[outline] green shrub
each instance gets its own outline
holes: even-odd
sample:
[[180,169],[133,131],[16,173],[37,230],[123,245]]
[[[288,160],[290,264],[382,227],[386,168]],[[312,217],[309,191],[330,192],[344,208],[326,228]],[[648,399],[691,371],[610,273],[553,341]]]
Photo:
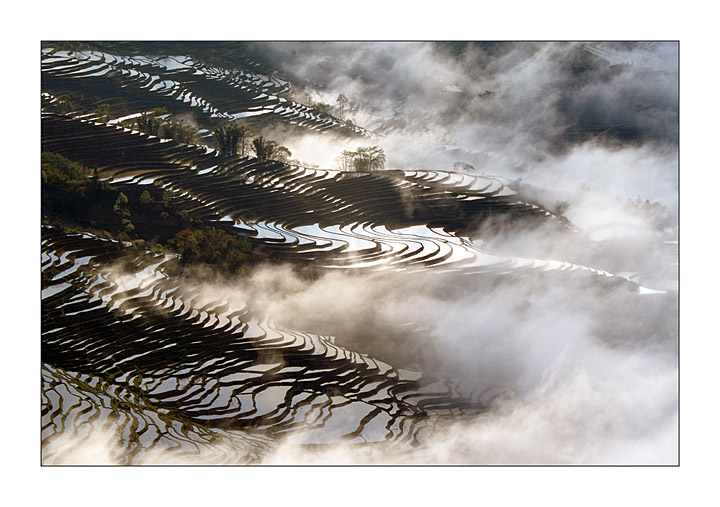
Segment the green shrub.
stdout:
[[98,117],[98,120],[102,122],[106,122],[109,120],[111,111],[110,105],[105,103],[100,105],[96,106],[95,111]]
[[235,236],[226,233],[221,230],[210,227],[195,230],[185,229],[177,233],[173,241],[176,249],[180,256],[183,264],[203,263],[217,266],[229,272],[234,273],[247,262],[251,249],[249,243]]
[[114,212],[122,217],[130,217],[130,211],[128,205],[128,198],[124,193],[120,192],[115,203],[113,207]]
[[90,170],[80,164],[74,162],[59,154],[44,151],[41,155],[41,176],[42,184],[41,201],[43,206],[64,212],[77,212],[84,204],[90,181],[88,177]]

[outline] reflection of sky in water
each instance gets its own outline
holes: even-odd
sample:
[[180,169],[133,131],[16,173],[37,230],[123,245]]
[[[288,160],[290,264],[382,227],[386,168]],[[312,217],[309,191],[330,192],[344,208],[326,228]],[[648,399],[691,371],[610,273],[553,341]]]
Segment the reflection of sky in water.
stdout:
[[238,119],[248,117],[257,116],[270,113],[272,111],[268,109],[261,109],[263,110],[253,111],[248,111],[237,113],[230,115],[232,119]]
[[164,67],[168,70],[176,70],[181,69],[183,70],[192,68],[191,61],[188,65],[186,58],[181,56],[166,56],[155,61]]
[[[337,439],[354,431],[358,426],[358,422],[376,408],[372,405],[360,402],[351,402],[344,405],[339,405],[346,399],[341,397],[333,397],[334,406],[319,410],[320,402],[314,412],[308,413],[308,419],[324,423],[323,427],[312,429],[303,433],[301,438],[304,444],[322,444]],[[368,434],[364,430],[362,435],[370,441],[382,441],[387,433],[384,426],[388,424],[389,418],[386,413],[382,413],[380,417],[376,417],[372,420],[377,423],[372,427],[376,430]],[[323,398],[322,402],[326,402],[328,398]]]
[[317,223],[309,226],[296,227],[294,230],[301,234],[320,239],[329,240],[332,244],[331,248],[335,248],[344,244],[348,244],[348,251],[354,251],[367,249],[375,247],[375,243],[349,234],[343,230],[357,224],[345,226],[335,225],[321,229]]
[[[322,228],[317,224],[288,228],[264,221],[250,225],[240,219],[234,219],[235,227],[242,229],[250,229],[257,232],[257,238],[277,241],[298,246],[315,244],[316,248],[309,249],[304,252],[327,251],[347,245],[344,253],[357,253],[380,246],[380,254],[365,259],[360,258],[351,264],[336,265],[331,262],[325,268],[349,269],[362,268],[395,269],[402,271],[411,266],[421,267],[427,262],[444,269],[467,269],[505,266],[509,269],[529,268],[541,271],[555,270],[574,271],[580,269],[594,272],[601,275],[612,276],[607,272],[563,261],[524,258],[495,254],[483,250],[468,237],[454,235],[443,230],[422,225],[417,225],[389,230],[385,225],[372,226],[366,223],[355,223],[342,226],[334,225]],[[392,257],[402,252],[401,261]],[[233,220],[229,215],[223,221]]]

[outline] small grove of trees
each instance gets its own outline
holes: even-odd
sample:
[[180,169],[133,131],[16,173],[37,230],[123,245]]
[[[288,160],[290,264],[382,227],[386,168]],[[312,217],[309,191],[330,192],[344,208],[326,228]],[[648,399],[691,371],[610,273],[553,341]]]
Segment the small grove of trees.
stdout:
[[256,157],[261,160],[273,160],[285,163],[293,162],[290,159],[292,154],[288,148],[272,140],[266,139],[262,136],[251,138],[254,133],[253,129],[241,125],[233,124],[228,125],[214,129],[215,139],[218,145],[220,152],[227,155],[237,155],[246,156],[250,148],[254,151]]
[[[141,191],[132,187],[120,191],[99,180],[92,170],[59,154],[42,151],[41,161],[42,190],[41,194],[43,215],[47,215],[50,220],[65,223],[66,218],[71,218],[71,223],[89,221],[92,228],[109,229],[101,231],[108,236],[123,240],[131,240],[139,244],[154,244],[153,249],[163,249],[155,240],[160,236],[165,240],[171,238],[170,246],[180,254],[182,264],[206,263],[226,272],[240,274],[251,259],[252,251],[250,243],[211,226],[202,226],[184,213],[175,214],[168,224],[172,191],[166,190],[160,195],[160,189],[154,189],[154,194],[146,188]],[[137,228],[132,221],[133,216],[137,222]]]
[[185,229],[178,232],[172,242],[180,256],[182,264],[189,264],[204,263],[220,267],[231,273],[238,273],[248,259],[252,247],[248,242],[226,233],[221,230],[210,227],[199,229]]
[[[55,217],[70,217],[75,221],[91,220],[90,222],[104,221],[113,227],[117,223],[113,215],[119,218],[122,225],[119,231],[124,237],[135,229],[131,221],[131,203],[125,194],[109,186],[106,182],[99,179],[97,169],[90,169],[59,154],[51,152],[42,152],[41,157],[41,200],[43,212]],[[144,201],[142,194],[139,200]],[[152,198],[148,194],[145,199]]]
[[198,128],[195,127],[187,123],[183,120],[177,121],[165,121],[162,125],[162,137],[172,139],[179,143],[190,144],[196,142],[198,135]]
[[361,147],[354,151],[350,151],[346,150],[342,152],[340,160],[340,166],[341,170],[349,171],[352,170],[360,172],[368,172],[383,169],[386,159],[384,150],[375,145],[370,147]]
[[249,147],[253,149],[257,158],[263,160],[274,160],[282,162],[288,162],[291,155],[290,150],[274,141],[266,139],[262,136],[260,136],[250,139],[254,133],[253,129],[245,126],[234,124],[228,124],[226,126],[214,129],[215,139],[220,149],[221,153],[228,155],[237,155],[246,156]]
[[330,104],[325,103],[321,102],[317,102],[311,101],[310,103],[310,107],[316,110],[326,114],[331,115],[334,113],[334,107]]
[[282,162],[287,162],[292,154],[287,147],[279,145],[277,142],[270,140],[266,140],[264,137],[260,136],[252,140],[252,145],[258,159],[263,160],[274,160]]
[[42,152],[41,157],[41,176],[44,183],[55,185],[63,184],[71,188],[79,194],[84,192],[90,170],[81,164],[72,161],[61,155],[50,152]]
[[254,133],[252,128],[235,124],[230,124],[223,127],[215,128],[213,132],[221,153],[228,155],[238,155],[238,151],[241,156],[246,156],[247,147],[249,139]]
[[61,155],[50,152],[41,152],[41,173],[42,185],[41,198],[42,206],[62,212],[79,212],[84,203],[87,191],[92,186],[92,181],[89,177],[91,170],[82,165],[72,161]]
[[[344,94],[340,94],[336,100],[336,104],[334,107],[333,105],[321,102],[317,102],[310,100],[310,107],[316,110],[324,113],[330,115],[336,114],[341,120],[345,120],[344,116],[346,107],[349,102],[349,100]],[[352,125],[352,123],[348,120],[347,122]]]
[[198,129],[182,120],[177,121],[160,118],[159,116],[168,112],[163,108],[156,108],[148,112],[143,113],[135,122],[135,128],[140,131],[153,136],[172,139],[178,142],[188,144],[193,143],[197,140],[198,134]]
[[626,209],[639,215],[648,223],[657,230],[661,230],[669,224],[671,216],[670,210],[658,202],[652,202],[648,199],[643,200],[639,195],[635,200],[629,199],[625,205]]
[[142,113],[142,115],[135,121],[135,127],[140,131],[152,136],[160,137],[160,130],[164,120],[156,116],[165,112],[165,109],[157,108],[149,112]]

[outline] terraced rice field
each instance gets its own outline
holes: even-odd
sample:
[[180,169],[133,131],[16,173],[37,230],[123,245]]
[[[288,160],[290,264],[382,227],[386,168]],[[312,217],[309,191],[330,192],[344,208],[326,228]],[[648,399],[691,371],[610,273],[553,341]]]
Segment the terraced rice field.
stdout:
[[[273,314],[266,294],[256,295],[242,279],[230,281],[216,292],[166,269],[177,254],[156,252],[87,232],[67,232],[45,223],[42,228],[42,461],[46,464],[76,462],[75,449],[95,445],[98,434],[107,440],[109,461],[120,464],[167,463],[260,464],[290,440],[309,453],[341,444],[369,457],[378,448],[390,462],[425,462],[428,443],[449,427],[493,412],[497,400],[513,395],[515,385],[394,362],[394,357],[314,329],[292,329],[283,315]],[[580,284],[599,292],[619,291],[639,299],[647,289],[631,277],[582,263],[511,255],[485,246],[475,231],[492,219],[550,229],[577,242],[590,241],[570,221],[526,197],[505,177],[438,170],[386,170],[364,173],[306,167],[224,154],[209,146],[214,126],[239,119],[257,127],[274,124],[355,139],[373,139],[374,133],[292,100],[293,83],[249,58],[234,44],[105,43],[75,50],[45,42],[42,51],[42,151],[56,153],[96,170],[100,179],[112,186],[157,188],[172,191],[172,206],[196,222],[212,225],[245,240],[277,266],[314,270],[315,276],[348,276],[362,284],[366,279],[431,280],[434,287],[461,283],[478,288],[537,279],[553,285]],[[171,115],[192,114],[202,134],[197,144],[188,145],[138,132],[121,121],[156,107],[164,107]],[[424,332],[418,322],[395,322],[395,331],[411,341]],[[54,109],[59,97],[72,92],[74,110],[61,114]],[[101,122],[94,110],[99,103],[111,104],[113,117]]]

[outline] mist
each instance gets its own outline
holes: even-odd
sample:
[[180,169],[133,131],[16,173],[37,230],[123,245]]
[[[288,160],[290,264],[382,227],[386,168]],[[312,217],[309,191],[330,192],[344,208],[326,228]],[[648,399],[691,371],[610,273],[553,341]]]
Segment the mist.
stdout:
[[[492,43],[480,44],[402,43],[255,43],[247,44],[256,56],[302,86],[313,99],[333,105],[340,92],[350,99],[346,118],[374,133],[368,138],[346,138],[330,134],[269,127],[261,133],[291,149],[293,159],[333,170],[342,151],[378,144],[387,154],[386,169],[453,171],[502,176],[520,201],[536,204],[559,216],[568,227],[558,228],[557,223],[489,218],[461,237],[481,250],[507,259],[534,259],[540,267],[526,270],[506,268],[479,272],[406,271],[389,265],[376,272],[352,268],[320,270],[310,278],[291,265],[263,263],[240,278],[215,279],[187,270],[182,285],[192,287],[195,307],[222,299],[233,309],[245,308],[259,321],[283,328],[330,337],[340,346],[398,367],[501,392],[488,411],[443,422],[420,435],[421,445],[412,452],[379,445],[334,444],[309,448],[302,431],[273,442],[262,463],[595,464],[675,464],[678,460],[677,340],[678,94],[677,44]],[[73,441],[58,441],[67,460],[102,462],[112,459],[111,435],[99,435],[85,454],[72,454]],[[149,453],[145,463],[162,461]],[[544,261],[570,264],[559,267]]]
[[[420,437],[421,447],[410,453],[379,445],[362,448],[342,443],[310,448],[302,431],[274,442],[262,461],[266,464],[375,464],[379,463],[476,464],[669,464],[677,462],[676,296],[667,293],[640,295],[631,286],[601,287],[594,281],[564,277],[510,279],[506,276],[488,279],[451,276],[390,274],[328,273],[309,283],[290,266],[262,266],[238,282],[193,282],[193,307],[221,298],[236,308],[248,307],[258,320],[280,327],[333,336],[336,344],[399,367],[421,371],[424,375],[449,377],[483,389],[495,386],[502,394],[488,412],[446,423]],[[121,451],[114,449],[114,434],[92,435],[79,447],[71,436],[53,441],[47,450],[56,463],[115,463]],[[138,463],[216,463],[221,449],[201,446],[199,454],[184,459],[153,451],[144,452]]]
[[[335,446],[309,458],[292,439],[269,458],[269,462],[403,462],[448,463],[675,463],[677,459],[677,293],[678,128],[677,45],[673,43],[641,44],[469,44],[459,55],[438,44],[257,43],[264,56],[286,72],[317,87],[321,100],[332,104],[340,92],[351,100],[350,118],[378,134],[367,142],[385,148],[388,168],[451,170],[456,162],[466,162],[477,174],[497,174],[517,183],[520,196],[554,211],[561,203],[575,234],[519,223],[487,222],[470,236],[478,246],[496,254],[571,262],[608,271],[659,291],[641,295],[626,286],[600,287],[572,277],[505,278],[387,274],[373,277],[330,273],[309,286],[297,286],[290,271],[258,272],[256,278],[295,288],[284,295],[267,294],[269,314],[280,315],[287,326],[335,335],[339,344],[424,373],[459,376],[466,381],[505,387],[507,393],[488,414],[451,426],[428,440],[426,454],[404,458],[375,451],[366,456],[351,447]],[[668,215],[660,221],[628,203],[636,199],[660,204]],[[299,143],[311,159],[312,145],[306,138]]]
[[378,141],[388,154],[388,166],[395,168],[424,167],[438,169],[451,167],[454,161],[463,160],[485,171],[523,173],[549,154],[562,152],[591,139],[611,146],[618,143],[676,145],[678,112],[677,43],[634,44],[534,43],[470,43],[459,52],[451,44],[435,43],[252,43],[253,52],[299,81],[311,85],[321,100],[332,105],[340,92],[350,98],[349,118],[380,135]]
[[[324,274],[310,282],[289,266],[261,266],[237,284],[195,286],[198,307],[219,296],[233,298],[237,306],[247,305],[261,321],[270,320],[275,326],[335,337],[335,344],[402,368],[420,371],[425,375],[453,378],[482,389],[494,387],[504,392],[489,412],[448,424],[426,436],[418,453],[403,454],[381,446],[360,450],[350,445],[338,444],[308,451],[302,432],[280,441],[263,463],[310,463],[607,464],[669,464],[677,461],[677,297],[672,291],[638,295],[637,286],[629,282],[605,287],[594,279],[557,273],[534,277],[441,275],[426,273],[392,273],[372,274],[349,271]],[[563,233],[543,231],[547,254],[556,259],[583,254]],[[497,239],[492,249],[531,253],[523,249],[540,243],[533,238],[514,237],[512,244]],[[644,267],[651,271],[653,263],[648,261]],[[589,257],[602,258],[595,250]]]

